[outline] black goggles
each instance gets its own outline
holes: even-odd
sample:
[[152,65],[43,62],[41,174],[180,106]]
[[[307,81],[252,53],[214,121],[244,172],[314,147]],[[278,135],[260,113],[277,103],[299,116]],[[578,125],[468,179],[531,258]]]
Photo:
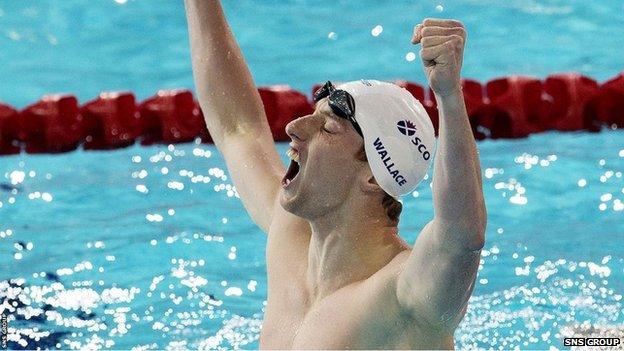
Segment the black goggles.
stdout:
[[351,122],[351,123],[359,135],[363,137],[363,134],[360,127],[354,117],[355,113],[355,103],[353,97],[347,92],[343,90],[337,90],[329,80],[325,84],[314,93],[314,102],[317,102],[326,97],[328,97],[328,103],[334,114]]

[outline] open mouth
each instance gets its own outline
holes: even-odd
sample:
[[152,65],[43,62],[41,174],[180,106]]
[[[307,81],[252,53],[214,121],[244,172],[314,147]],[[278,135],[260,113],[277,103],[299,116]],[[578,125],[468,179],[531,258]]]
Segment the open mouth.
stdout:
[[293,149],[288,149],[287,154],[291,159],[291,161],[287,171],[282,180],[282,186],[286,187],[295,179],[298,174],[300,169],[299,164],[299,155],[297,151]]

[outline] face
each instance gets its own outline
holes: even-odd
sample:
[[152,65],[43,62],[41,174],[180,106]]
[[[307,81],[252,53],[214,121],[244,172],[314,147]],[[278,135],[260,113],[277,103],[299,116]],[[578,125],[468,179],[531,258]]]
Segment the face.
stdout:
[[362,148],[363,140],[353,127],[350,122],[335,115],[327,103],[327,99],[323,99],[317,103],[316,109],[312,115],[301,117],[289,123],[285,129],[291,140],[289,154],[290,158],[298,161],[298,166],[291,159],[291,164],[282,181],[282,186],[280,196],[280,203],[284,209],[303,218],[310,220],[324,215],[340,206],[347,198],[350,192],[357,191],[357,177],[366,167],[365,163],[356,159],[355,155]]

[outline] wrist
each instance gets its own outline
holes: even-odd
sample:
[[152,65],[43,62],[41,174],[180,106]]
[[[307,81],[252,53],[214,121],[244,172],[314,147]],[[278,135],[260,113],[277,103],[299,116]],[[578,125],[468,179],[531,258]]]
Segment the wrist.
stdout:
[[456,85],[450,89],[446,89],[445,91],[438,92],[434,91],[436,97],[441,98],[446,98],[454,96],[463,96],[463,92],[461,84]]
[[436,100],[439,104],[445,101],[454,101],[458,99],[463,100],[463,93],[462,86],[458,85],[453,88],[443,92],[434,92]]

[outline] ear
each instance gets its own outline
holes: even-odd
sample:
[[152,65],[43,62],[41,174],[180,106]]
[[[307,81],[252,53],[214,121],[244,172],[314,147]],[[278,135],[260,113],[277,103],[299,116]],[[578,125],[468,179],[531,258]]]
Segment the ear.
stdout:
[[379,186],[374,177],[369,171],[366,175],[365,173],[359,180],[360,184],[360,188],[364,193],[368,195],[381,194],[385,191]]

